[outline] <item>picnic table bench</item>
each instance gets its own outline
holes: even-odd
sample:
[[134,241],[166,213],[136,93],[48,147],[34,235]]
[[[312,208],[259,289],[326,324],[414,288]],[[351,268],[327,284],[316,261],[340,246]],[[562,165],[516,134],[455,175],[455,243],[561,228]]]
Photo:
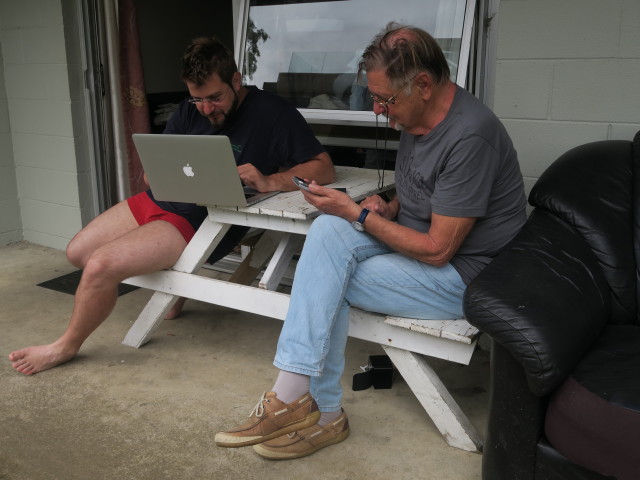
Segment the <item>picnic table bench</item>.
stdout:
[[[209,205],[209,215],[172,269],[129,278],[124,282],[156,291],[123,340],[124,345],[140,347],[148,340],[178,297],[185,297],[274,318],[284,320],[288,309],[290,295],[275,291],[293,257],[303,243],[305,234],[319,212],[305,201],[299,191],[280,193],[251,207],[237,208]],[[469,364],[480,332],[464,320],[421,320],[383,315],[352,308],[350,316],[349,336],[380,344],[450,446],[477,453],[483,447],[480,437],[428,362],[427,357],[442,359],[465,365]],[[199,275],[198,272],[212,251],[230,227],[234,223],[266,230],[229,280],[222,280]],[[379,191],[377,171],[350,167],[336,167],[337,180],[332,186],[347,188],[347,193],[357,201]],[[386,171],[387,189],[393,187],[394,172]],[[263,272],[257,287],[251,285],[259,272]]]

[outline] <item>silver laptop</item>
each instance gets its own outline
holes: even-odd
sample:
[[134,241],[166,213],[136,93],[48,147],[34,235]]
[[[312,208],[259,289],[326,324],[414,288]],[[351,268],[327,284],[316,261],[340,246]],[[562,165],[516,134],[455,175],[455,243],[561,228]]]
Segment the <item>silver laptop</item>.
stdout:
[[280,192],[260,192],[243,186],[239,177],[235,160],[228,137],[216,135],[133,134],[133,139],[143,167],[156,200],[192,203],[213,206],[250,206]]

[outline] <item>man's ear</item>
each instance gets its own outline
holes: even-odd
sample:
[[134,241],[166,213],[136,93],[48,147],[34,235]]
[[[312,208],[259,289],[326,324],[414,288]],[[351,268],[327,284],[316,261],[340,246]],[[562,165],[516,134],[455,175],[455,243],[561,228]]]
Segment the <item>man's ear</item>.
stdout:
[[414,80],[415,84],[418,89],[420,97],[427,99],[431,97],[433,83],[431,77],[425,72],[421,72],[416,76]]
[[232,78],[232,85],[234,89],[234,90],[238,91],[240,89],[242,80],[242,76],[240,72],[235,72]]

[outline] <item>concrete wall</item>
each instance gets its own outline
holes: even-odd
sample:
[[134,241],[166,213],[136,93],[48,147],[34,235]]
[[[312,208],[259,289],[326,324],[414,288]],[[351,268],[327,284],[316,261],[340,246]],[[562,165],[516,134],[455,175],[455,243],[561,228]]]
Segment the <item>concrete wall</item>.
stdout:
[[631,139],[640,128],[640,0],[501,0],[499,10],[499,17],[494,111],[503,120],[517,148],[528,190],[543,170],[561,154],[572,147],[583,143],[606,139]]
[[20,217],[15,169],[13,157],[8,103],[6,93],[4,77],[4,69],[1,48],[0,51],[0,245],[22,240],[22,229]]
[[[7,151],[13,150],[13,159],[24,239],[38,244],[64,249],[71,238],[82,226],[80,202],[80,191],[87,191],[79,185],[75,134],[83,129],[77,125],[74,132],[73,116],[74,100],[83,94],[82,85],[77,83],[79,68],[78,60],[68,62],[63,18],[63,0],[0,0],[0,43],[3,57],[4,75],[11,139],[0,139],[3,156],[2,170],[12,171],[10,161],[7,165],[4,159]],[[0,218],[16,218],[11,205],[2,204]],[[1,132],[6,132],[6,125],[0,121]],[[68,46],[79,44],[76,40]],[[76,2],[64,2],[69,5]]]

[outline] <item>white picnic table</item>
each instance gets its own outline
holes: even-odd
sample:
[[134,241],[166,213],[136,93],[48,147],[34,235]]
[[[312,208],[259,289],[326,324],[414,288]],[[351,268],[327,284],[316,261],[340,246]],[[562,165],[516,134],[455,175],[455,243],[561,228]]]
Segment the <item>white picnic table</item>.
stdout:
[[[123,344],[137,348],[147,342],[170,308],[180,296],[273,318],[284,320],[288,309],[290,295],[275,291],[294,255],[298,252],[313,220],[321,213],[305,201],[300,191],[282,193],[249,207],[208,206],[208,215],[172,269],[129,278],[126,283],[155,291],[124,339]],[[464,320],[417,320],[382,315],[351,308],[349,336],[380,344],[423,406],[447,442],[452,446],[474,452],[481,451],[482,443],[476,431],[429,364],[425,356],[447,360],[466,365],[470,362],[479,332]],[[232,225],[242,225],[265,230],[251,251],[228,281],[198,275],[199,271],[223,236]],[[379,191],[379,174],[377,170],[348,167],[336,167],[336,182],[329,186],[345,187],[349,195],[357,202]],[[384,191],[394,188],[394,171],[384,171]],[[257,286],[252,285],[255,277],[264,270]]]

